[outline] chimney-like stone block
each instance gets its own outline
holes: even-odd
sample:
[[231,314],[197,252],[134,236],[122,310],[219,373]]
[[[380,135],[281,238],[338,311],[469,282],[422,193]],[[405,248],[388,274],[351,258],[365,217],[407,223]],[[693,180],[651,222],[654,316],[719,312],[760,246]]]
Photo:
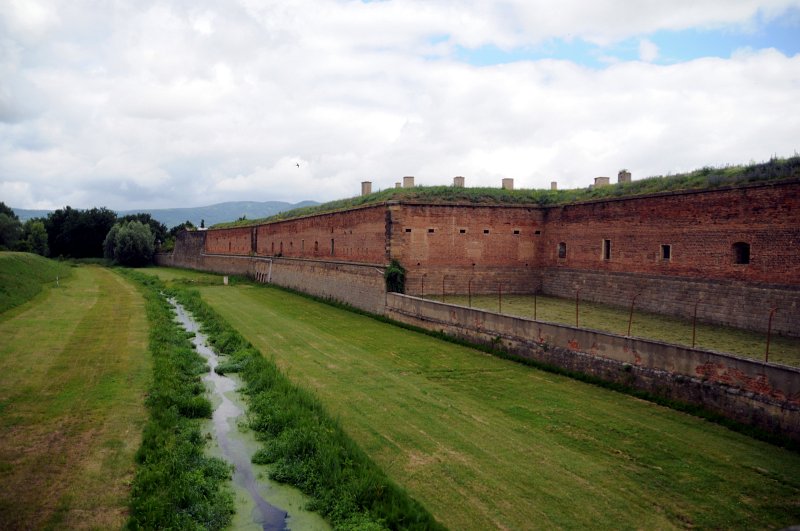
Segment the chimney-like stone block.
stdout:
[[457,176],[453,178],[453,187],[459,187],[463,188],[465,185],[465,178],[462,176]]
[[361,195],[364,196],[368,195],[372,193],[372,183],[369,181],[363,181],[361,184]]
[[415,186],[414,181],[414,176],[404,176],[403,179],[403,188],[412,188]]
[[509,190],[513,190],[514,188],[514,179],[512,178],[503,178],[502,181],[502,189]]

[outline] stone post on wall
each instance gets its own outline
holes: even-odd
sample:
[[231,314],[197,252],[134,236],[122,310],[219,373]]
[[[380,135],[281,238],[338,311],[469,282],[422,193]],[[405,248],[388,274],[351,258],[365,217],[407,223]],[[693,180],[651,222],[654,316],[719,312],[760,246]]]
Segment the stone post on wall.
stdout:
[[507,190],[513,190],[514,188],[514,179],[512,178],[503,178],[502,181],[502,189]]
[[463,188],[465,185],[465,178],[462,176],[457,176],[453,178],[453,187],[458,187]]
[[597,187],[606,186],[610,184],[610,178],[608,177],[595,177],[594,182],[594,186]]
[[414,181],[414,176],[404,176],[403,179],[403,187],[406,188],[412,188],[415,186]]
[[396,182],[395,184],[395,188],[401,188],[402,186],[403,185],[399,182]]
[[550,185],[550,190],[554,190],[554,191],[558,189],[557,187],[557,183],[556,181],[552,181]]
[[372,193],[372,183],[369,181],[363,181],[361,184],[361,195],[364,196],[368,195]]
[[618,172],[618,183],[630,183],[631,181],[631,173],[627,170],[624,169]]

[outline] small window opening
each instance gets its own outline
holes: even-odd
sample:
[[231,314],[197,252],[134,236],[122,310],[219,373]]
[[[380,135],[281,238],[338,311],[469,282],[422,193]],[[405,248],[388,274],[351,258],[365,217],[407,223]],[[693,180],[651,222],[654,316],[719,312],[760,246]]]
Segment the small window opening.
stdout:
[[666,244],[662,244],[661,247],[661,259],[665,261],[670,261],[671,259],[671,245]]
[[750,244],[745,242],[738,242],[733,244],[734,264],[750,264]]
[[605,239],[603,241],[603,259],[606,260],[610,260],[611,258],[611,240]]
[[304,240],[305,239],[301,240],[301,251],[304,251]]
[[330,252],[331,256],[334,256],[335,252],[335,249],[334,240],[332,237],[331,241],[331,245]]
[[283,242],[280,242],[280,252],[282,255],[283,251]]
[[413,230],[410,228],[406,228],[405,231],[407,233],[409,233]]
[[319,251],[319,243],[320,242],[316,241],[314,243],[314,249],[315,253]]
[[271,242],[271,254],[275,255],[275,247],[274,242]]
[[536,230],[535,233],[535,235],[539,235],[541,234],[541,230]]
[[566,258],[567,252],[567,246],[565,242],[560,242],[558,245],[558,258],[562,259]]
[[484,229],[483,232],[485,234],[489,234],[490,230],[489,232],[489,229]]
[[515,229],[513,232],[514,235],[518,235],[520,234],[520,230],[519,229]]
[[464,234],[466,233],[466,229],[460,229],[459,232],[460,234]]
[[434,233],[435,231],[435,229],[433,228],[428,228],[428,233]]

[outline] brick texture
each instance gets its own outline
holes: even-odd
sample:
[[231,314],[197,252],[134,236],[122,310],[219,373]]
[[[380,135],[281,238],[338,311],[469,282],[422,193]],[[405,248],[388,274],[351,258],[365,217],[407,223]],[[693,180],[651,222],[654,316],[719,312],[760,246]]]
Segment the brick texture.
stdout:
[[[194,268],[202,261],[197,254],[301,259],[380,267],[397,258],[406,270],[408,294],[498,293],[544,293],[572,298],[579,287],[585,299],[625,306],[638,292],[637,307],[666,314],[690,316],[697,301],[700,320],[765,331],[770,308],[779,307],[773,327],[777,332],[800,336],[800,180],[723,189],[656,194],[648,196],[601,200],[562,206],[443,204],[393,202],[249,227],[183,233],[176,245],[172,263]],[[745,261],[736,244],[746,244],[749,254]],[[330,294],[348,291],[329,283]],[[302,271],[324,271],[308,265]]]

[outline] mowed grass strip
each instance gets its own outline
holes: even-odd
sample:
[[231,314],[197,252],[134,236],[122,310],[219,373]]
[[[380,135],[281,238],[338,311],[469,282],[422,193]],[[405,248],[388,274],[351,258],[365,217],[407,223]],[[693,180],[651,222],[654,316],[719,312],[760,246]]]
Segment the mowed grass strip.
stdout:
[[[730,353],[758,360],[765,360],[766,334],[717,325],[697,322],[695,347]],[[692,307],[687,307],[688,319],[660,315],[635,309],[631,326],[631,335],[692,347]],[[584,301],[579,301],[579,326],[623,335],[627,334],[631,309]],[[534,297],[530,295],[472,295],[471,307],[533,319],[534,311]],[[540,320],[575,326],[576,299],[565,299],[541,295],[536,297],[536,317]],[[792,366],[800,367],[800,339],[772,334],[768,361]],[[447,303],[469,306],[470,298],[464,295],[446,295],[444,299]],[[441,301],[443,297],[439,295],[425,298]],[[768,315],[762,316],[766,327]]]
[[131,284],[109,270],[94,266],[73,267],[71,277],[28,303],[0,316],[0,490],[0,526],[6,529],[63,528],[118,528],[126,522],[129,487],[134,467],[134,457],[146,418],[144,396],[150,377],[150,360],[146,349],[148,329],[141,296]]
[[362,448],[399,484],[429,509],[438,520],[453,529],[585,527],[590,528],[772,528],[800,522],[800,456],[673,410],[554,374],[542,372],[269,287],[239,286],[199,288],[203,297],[265,355],[273,358],[292,380],[314,392]]

